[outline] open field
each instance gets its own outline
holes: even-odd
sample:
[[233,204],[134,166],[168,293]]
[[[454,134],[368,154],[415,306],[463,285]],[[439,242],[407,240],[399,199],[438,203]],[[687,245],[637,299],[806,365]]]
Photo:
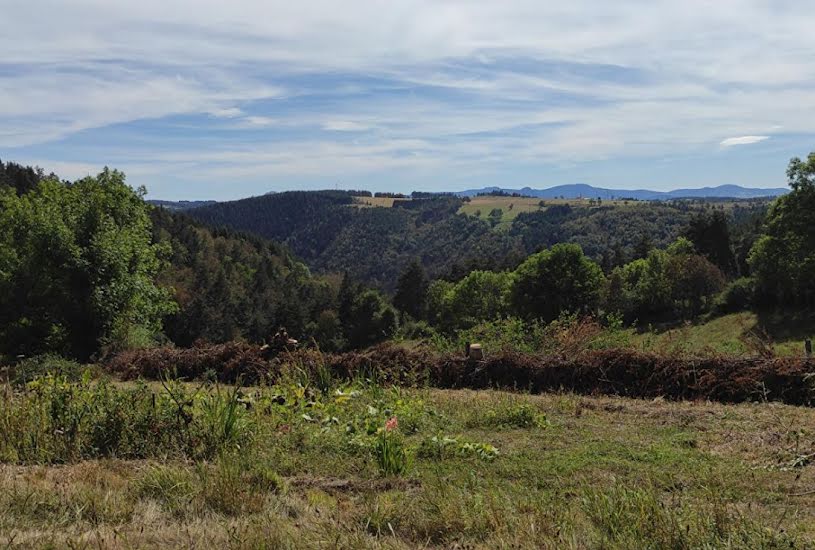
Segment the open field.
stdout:
[[[478,196],[472,197],[469,202],[463,204],[458,212],[488,220],[490,212],[494,209],[502,209],[502,218],[497,227],[509,225],[521,212],[533,212],[543,210],[548,206],[567,204],[574,207],[592,207],[597,205],[588,199],[544,199],[524,197]],[[629,204],[648,204],[628,201],[603,200],[601,205],[612,205],[617,206]],[[539,206],[542,200],[546,206]]]
[[741,312],[716,318],[704,323],[692,324],[659,332],[646,331],[638,334],[632,333],[632,343],[643,350],[670,353],[678,352],[699,354],[720,353],[740,355],[756,353],[756,346],[765,346],[779,356],[803,356],[804,350],[803,345],[804,339],[815,337],[815,321],[811,319],[776,319],[772,317],[763,317],[751,312]]
[[[35,461],[13,454],[14,444],[33,450],[9,428],[10,418],[50,404],[47,381],[38,389],[5,388],[0,473],[0,543],[12,547],[52,547],[381,548],[809,548],[815,540],[815,413],[814,409],[772,404],[728,405],[551,394],[536,396],[491,391],[386,389],[361,383],[350,386],[294,380],[276,386],[232,392],[226,387],[171,386],[168,390],[191,400],[177,420],[188,425],[185,432],[164,424],[164,433],[138,432],[138,422],[128,422],[125,432],[103,449],[93,442],[92,412],[75,427],[72,447],[64,446],[70,432],[43,425],[40,451],[52,450]],[[172,424],[174,403],[160,385],[115,384],[103,393],[79,382],[64,405],[71,411],[89,391],[102,408],[123,394],[131,404],[121,414],[138,416],[140,397],[155,392],[154,407]],[[383,432],[387,419],[397,417],[398,428]],[[213,433],[209,448],[194,438]]]
[[355,197],[354,205],[360,207],[379,207],[392,208],[395,201],[409,201],[413,199],[407,198],[377,197]]

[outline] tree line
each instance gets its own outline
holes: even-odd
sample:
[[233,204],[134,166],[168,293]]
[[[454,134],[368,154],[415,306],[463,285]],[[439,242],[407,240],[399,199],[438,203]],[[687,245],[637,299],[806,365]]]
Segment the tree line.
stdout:
[[352,282],[351,278],[317,277],[285,247],[268,240],[222,228],[209,228],[183,214],[151,206],[144,201],[145,190],[130,188],[121,172],[106,169],[97,176],[67,183],[36,169],[0,163],[0,268],[0,355],[11,357],[53,353],[85,360],[122,349],[170,343],[188,347],[199,341],[220,342],[238,339],[263,343],[282,326],[308,342],[333,350],[362,346],[391,336],[396,328],[396,312],[384,295]]
[[[405,268],[397,283],[394,305],[407,317],[425,322],[448,335],[483,322],[510,317],[550,323],[564,313],[614,315],[628,323],[664,322],[693,319],[705,312],[724,313],[748,309],[784,308],[801,309],[812,307],[815,296],[815,152],[805,160],[792,159],[787,174],[792,192],[775,200],[768,209],[754,205],[737,212],[732,222],[721,208],[688,210],[687,220],[678,237],[666,247],[657,247],[647,232],[625,252],[619,245],[597,263],[576,243],[556,243],[526,258],[517,268],[509,270],[474,269],[457,279],[429,279],[418,259]],[[573,208],[560,204],[523,221],[555,240],[562,239],[563,226],[569,222]],[[527,231],[526,238],[536,235]]]
[[[302,339],[331,351],[364,347],[389,338],[420,321],[441,333],[454,333],[488,320],[512,317],[548,323],[565,313],[588,313],[642,323],[691,319],[705,312],[724,312],[752,308],[811,308],[815,294],[815,152],[804,160],[792,159],[787,174],[792,192],[774,201],[764,213],[758,206],[731,210],[660,205],[641,209],[646,228],[662,219],[684,220],[682,227],[643,233],[606,249],[597,259],[563,230],[571,223],[588,223],[596,233],[614,232],[618,218],[602,209],[599,217],[577,215],[567,206],[556,206],[522,219],[524,226],[535,228],[517,237],[547,244],[530,254],[512,238],[513,231],[494,231],[474,218],[455,214],[460,199],[450,196],[428,198],[403,209],[355,209],[347,192],[289,193],[256,214],[256,221],[274,211],[281,215],[263,222],[303,250],[320,249],[341,268],[316,275],[283,244],[151,206],[144,201],[145,190],[128,187],[121,172],[110,170],[70,183],[31,167],[0,163],[0,353],[11,356],[53,352],[84,359],[115,350],[170,342],[187,347],[200,340],[215,342],[240,339],[261,343],[282,325]],[[391,282],[393,297],[371,287],[371,272],[354,270],[359,246],[380,260],[403,266]],[[436,249],[412,248],[394,234],[407,228],[409,237],[421,236],[441,245]],[[322,231],[350,215],[356,220],[338,243]],[[246,213],[245,204],[230,203],[202,217]],[[426,262],[438,260],[447,269],[428,271]],[[418,250],[426,252],[405,262],[404,256]],[[468,247],[469,255],[452,255],[452,251]],[[293,235],[288,224],[299,227]]]

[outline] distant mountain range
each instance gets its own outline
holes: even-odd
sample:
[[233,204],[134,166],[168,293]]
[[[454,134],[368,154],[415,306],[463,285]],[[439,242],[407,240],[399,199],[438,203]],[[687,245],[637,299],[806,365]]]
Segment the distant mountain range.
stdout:
[[516,189],[493,187],[467,190],[453,193],[459,196],[475,196],[482,193],[503,192],[510,194],[515,193],[526,196],[544,199],[563,198],[571,199],[580,198],[601,198],[605,200],[626,198],[640,200],[661,200],[687,198],[732,198],[745,199],[769,197],[775,197],[789,192],[788,188],[748,188],[736,185],[726,185],[693,189],[679,189],[665,192],[649,190],[628,190],[600,188],[581,183],[577,184],[562,185],[543,189],[534,189],[527,187]]

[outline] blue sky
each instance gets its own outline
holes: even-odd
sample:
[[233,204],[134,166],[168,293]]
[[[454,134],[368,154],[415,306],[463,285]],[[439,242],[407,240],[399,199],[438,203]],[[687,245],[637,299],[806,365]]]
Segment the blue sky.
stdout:
[[151,197],[169,199],[228,199],[287,189],[358,188],[387,191],[454,190],[492,185],[545,187],[579,181],[602,187],[667,189],[736,183],[747,186],[783,186],[787,160],[815,149],[815,3],[805,0],[569,1],[406,1],[216,1],[142,0],[138,2],[28,0],[5,7],[0,32],[0,159],[36,164],[70,179],[98,172],[105,164],[125,171],[131,184],[147,186]]

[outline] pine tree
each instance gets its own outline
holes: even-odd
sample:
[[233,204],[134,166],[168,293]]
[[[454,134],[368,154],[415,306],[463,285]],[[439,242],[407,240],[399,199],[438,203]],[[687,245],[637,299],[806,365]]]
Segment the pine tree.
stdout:
[[426,317],[427,295],[429,283],[423,267],[418,259],[414,259],[406,268],[400,276],[397,285],[397,289],[393,301],[396,308],[416,319],[423,319]]

